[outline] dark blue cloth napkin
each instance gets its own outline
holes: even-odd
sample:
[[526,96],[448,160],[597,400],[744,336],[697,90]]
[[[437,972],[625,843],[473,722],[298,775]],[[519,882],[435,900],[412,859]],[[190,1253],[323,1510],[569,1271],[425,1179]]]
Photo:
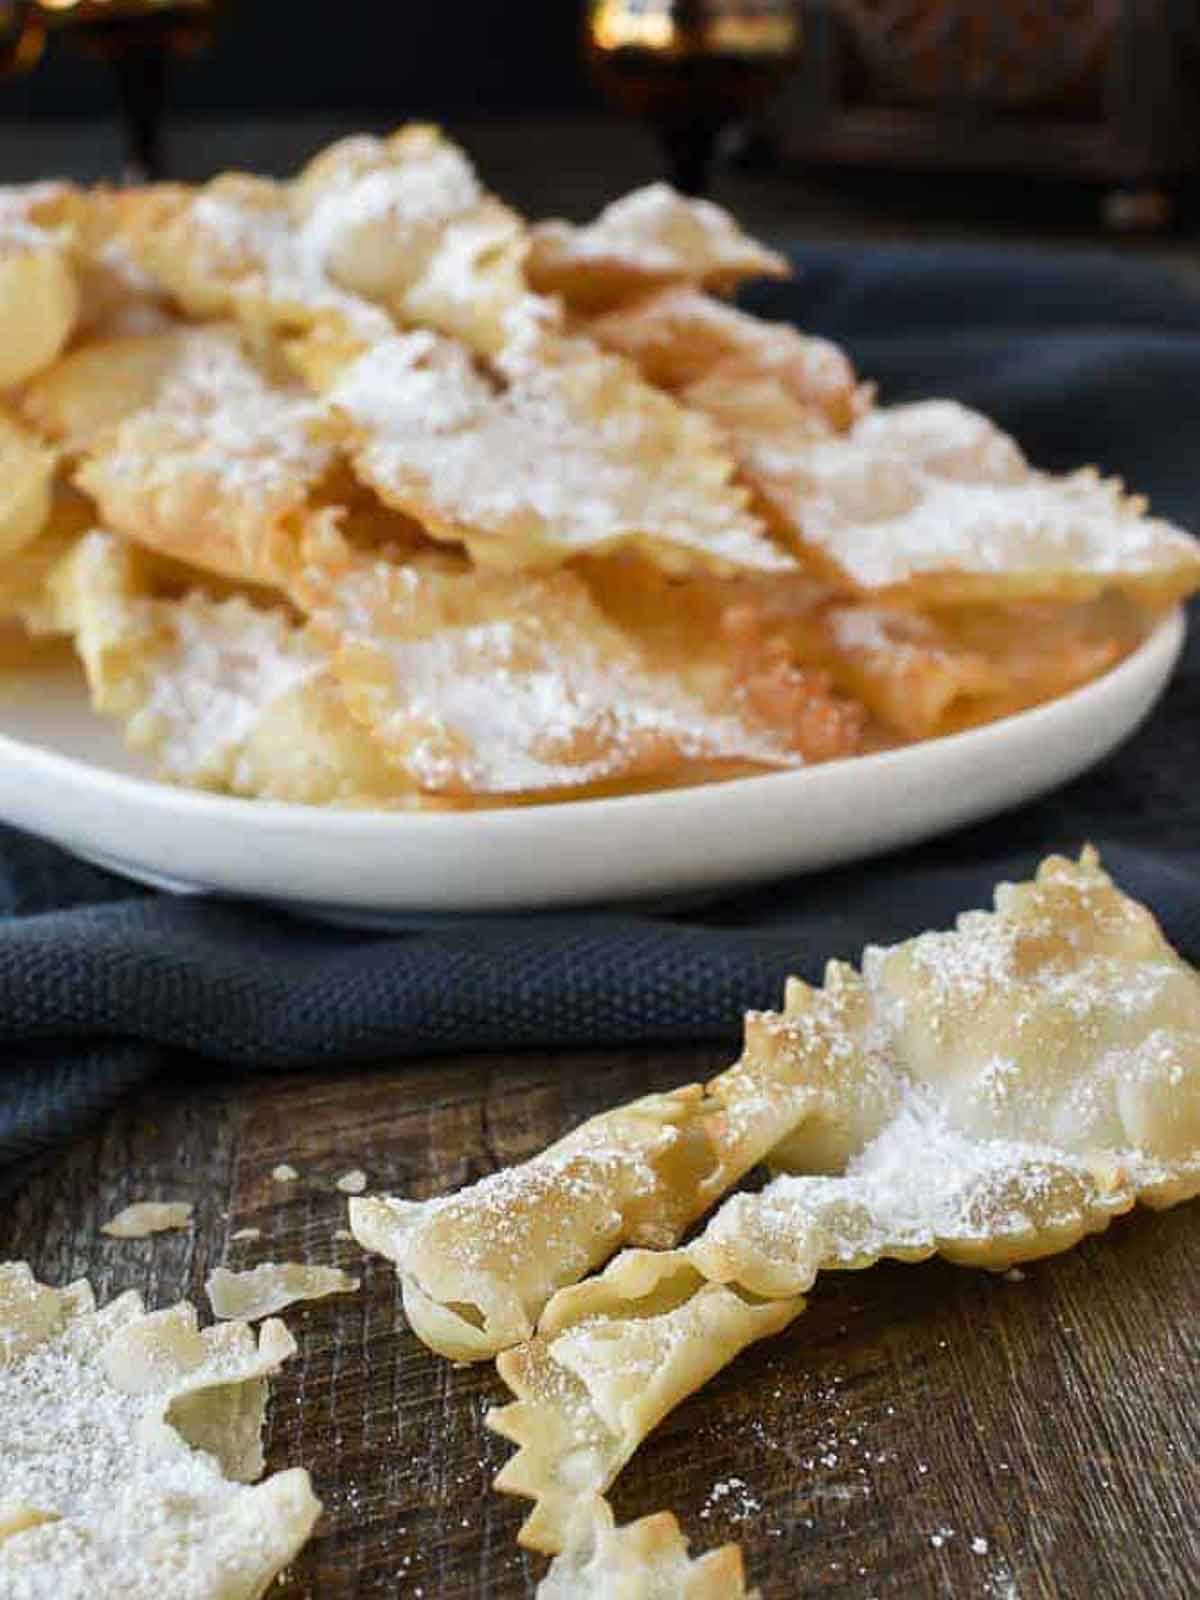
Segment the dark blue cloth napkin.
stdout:
[[[817,977],[827,956],[856,957],[865,942],[894,940],[986,901],[996,879],[1024,874],[1048,850],[1073,851],[1092,838],[1128,889],[1151,904],[1185,952],[1200,957],[1200,648],[1193,645],[1152,721],[1102,767],[1046,800],[901,855],[751,891],[685,914],[621,911],[467,920],[401,936],[366,936],[307,925],[256,908],[148,894],[16,831],[0,829],[0,1168],[65,1136],[131,1086],[186,1055],[255,1069],[376,1060],[472,1048],[737,1038],[743,1009],[774,1004],[789,970]],[[842,341],[889,401],[942,392],[983,408],[1016,434],[1038,464],[1061,469],[1092,460],[1150,494],[1161,512],[1200,528],[1200,281],[1108,253],[1067,254],[955,248],[802,248],[800,281],[755,292],[751,305]]]

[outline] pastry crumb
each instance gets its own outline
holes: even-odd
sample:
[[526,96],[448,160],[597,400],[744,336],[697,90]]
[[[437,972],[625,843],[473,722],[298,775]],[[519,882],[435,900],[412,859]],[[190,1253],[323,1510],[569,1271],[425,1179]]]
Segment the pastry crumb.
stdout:
[[214,1315],[219,1319],[253,1321],[273,1314],[299,1301],[319,1299],[332,1294],[358,1290],[359,1280],[336,1268],[292,1262],[285,1263],[265,1262],[246,1272],[234,1272],[219,1266],[208,1277],[205,1287]]
[[283,1183],[296,1181],[300,1175],[297,1169],[289,1163],[284,1162],[277,1165],[272,1169],[271,1176],[273,1180]]
[[360,1169],[356,1168],[347,1172],[336,1180],[336,1187],[343,1193],[350,1195],[355,1195],[363,1193],[367,1186],[367,1175]]
[[163,1202],[141,1201],[126,1206],[101,1227],[101,1232],[109,1237],[125,1239],[146,1237],[154,1233],[186,1227],[192,1219],[193,1206],[186,1202]]

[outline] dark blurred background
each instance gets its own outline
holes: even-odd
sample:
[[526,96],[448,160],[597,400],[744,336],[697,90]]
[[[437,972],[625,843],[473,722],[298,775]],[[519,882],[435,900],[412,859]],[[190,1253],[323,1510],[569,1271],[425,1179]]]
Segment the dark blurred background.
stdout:
[[[230,25],[210,52],[178,69],[173,99],[180,112],[268,113],[345,110],[372,111],[397,120],[410,115],[495,114],[578,108],[593,102],[577,49],[579,8],[572,0],[291,0],[234,0]],[[0,92],[0,116],[14,120],[96,116],[112,105],[111,89],[96,64],[62,48],[51,49],[33,75],[7,83]]]
[[[1119,236],[1150,245],[1194,232],[1200,176],[1200,0],[796,0],[800,39],[781,92],[722,126],[711,191],[760,230],[811,234],[1008,235],[1081,240]],[[599,92],[580,51],[585,0],[225,0],[225,20],[203,50],[172,65],[166,157],[171,173],[194,180],[231,165],[287,172],[323,142],[355,127],[384,128],[410,117],[436,117],[467,143],[489,182],[530,212],[583,216],[618,193],[668,170],[660,137]],[[84,11],[173,0],[0,0],[0,14],[38,5],[49,20],[47,48],[33,70],[0,80],[0,181],[20,181],[57,171],[86,180],[117,175],[123,160],[113,73],[66,23]],[[753,21],[787,0],[610,0],[637,20],[661,9],[679,18],[720,11]]]

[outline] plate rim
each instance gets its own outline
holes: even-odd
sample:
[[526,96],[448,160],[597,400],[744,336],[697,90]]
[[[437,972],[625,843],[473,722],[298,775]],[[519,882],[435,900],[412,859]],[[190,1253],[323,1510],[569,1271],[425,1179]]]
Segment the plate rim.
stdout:
[[562,817],[598,819],[632,809],[666,811],[696,804],[699,796],[717,793],[734,805],[738,797],[765,784],[797,786],[819,773],[830,774],[853,768],[869,783],[871,774],[917,762],[931,749],[964,748],[994,740],[998,730],[1018,722],[1027,729],[1069,713],[1071,706],[1146,670],[1149,658],[1164,657],[1163,688],[1170,679],[1186,638],[1188,622],[1185,605],[1178,604],[1162,617],[1138,647],[1109,670],[1052,699],[975,727],[890,749],[744,777],[613,796],[600,796],[527,805],[501,805],[440,811],[325,806],[224,794],[174,785],[153,777],[120,772],[82,757],[68,755],[0,730],[0,759],[34,763],[51,782],[55,775],[76,783],[85,778],[102,794],[126,804],[138,803],[173,812],[181,823],[191,819],[245,821],[253,831],[308,824],[319,818],[322,829],[348,836],[368,830],[460,830],[468,819],[476,830],[519,831],[533,819],[550,828]]

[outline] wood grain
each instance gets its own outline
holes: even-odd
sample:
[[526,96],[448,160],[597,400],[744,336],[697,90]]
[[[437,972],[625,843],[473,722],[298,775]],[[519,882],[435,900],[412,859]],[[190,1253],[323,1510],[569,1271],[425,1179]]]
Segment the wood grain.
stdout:
[[[791,1332],[749,1353],[668,1419],[626,1470],[613,1496],[621,1518],[673,1507],[698,1548],[738,1538],[766,1600],[804,1596],[1167,1597],[1195,1595],[1200,1564],[1200,1333],[1200,1215],[1187,1208],[1119,1221],[1107,1235],[1010,1280],[933,1263],[823,1279]],[[452,1600],[500,1600],[531,1595],[543,1564],[514,1545],[523,1505],[490,1492],[490,1479],[510,1448],[482,1428],[482,1412],[504,1394],[490,1367],[454,1367],[432,1356],[404,1329],[393,1272],[333,1233],[346,1222],[337,1176],[360,1165],[376,1187],[417,1197],[444,1190],[533,1152],[581,1118],[621,1098],[709,1073],[721,1059],[711,1051],[477,1057],[342,1074],[235,1077],[189,1068],[127,1104],[30,1178],[0,1214],[0,1258],[27,1258],[49,1282],[87,1274],[103,1296],[136,1285],[154,1305],[200,1294],[211,1266],[278,1258],[333,1262],[363,1273],[363,1291],[289,1311],[301,1352],[274,1387],[268,1439],[269,1466],[307,1465],[326,1508],[317,1536],[274,1595],[287,1600],[383,1595]],[[195,1228],[142,1241],[111,1241],[97,1231],[109,1215],[135,1198],[192,1199]],[[273,1181],[270,1170],[286,1159],[302,1173],[293,1185]],[[256,1241],[230,1239],[247,1226],[263,1229]]]

